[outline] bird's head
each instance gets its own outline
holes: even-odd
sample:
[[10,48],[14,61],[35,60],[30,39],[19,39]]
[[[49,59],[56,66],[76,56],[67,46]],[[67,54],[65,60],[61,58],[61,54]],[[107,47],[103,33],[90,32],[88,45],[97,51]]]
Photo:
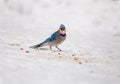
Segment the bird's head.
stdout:
[[64,25],[62,24],[61,23],[59,30],[60,34],[64,34],[62,35],[66,34],[66,29]]

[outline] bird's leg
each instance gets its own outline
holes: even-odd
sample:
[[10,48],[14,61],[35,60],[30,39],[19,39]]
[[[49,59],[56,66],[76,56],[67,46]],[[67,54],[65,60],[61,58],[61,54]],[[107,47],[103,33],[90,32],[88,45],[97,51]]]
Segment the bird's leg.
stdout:
[[50,46],[50,50],[52,50],[52,46]]
[[60,48],[59,49],[57,45],[56,48],[60,51],[62,51]]

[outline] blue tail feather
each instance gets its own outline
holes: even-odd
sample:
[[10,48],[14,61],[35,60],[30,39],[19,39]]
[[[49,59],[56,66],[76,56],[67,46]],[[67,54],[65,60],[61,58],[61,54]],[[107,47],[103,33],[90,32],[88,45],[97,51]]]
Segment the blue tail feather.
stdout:
[[44,43],[43,41],[42,43],[31,46],[29,47],[31,48],[35,48],[33,49],[40,47],[42,47]]

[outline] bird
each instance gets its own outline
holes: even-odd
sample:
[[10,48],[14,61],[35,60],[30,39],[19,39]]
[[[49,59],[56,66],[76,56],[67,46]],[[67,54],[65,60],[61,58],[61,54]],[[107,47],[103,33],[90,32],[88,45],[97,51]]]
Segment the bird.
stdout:
[[61,24],[58,30],[55,32],[49,37],[41,43],[31,46],[30,47],[30,48],[37,49],[40,47],[47,46],[49,46],[52,51],[52,49],[53,45],[55,47],[60,51],[63,51],[57,46],[59,45],[65,41],[66,37],[66,29],[64,25],[62,24]]

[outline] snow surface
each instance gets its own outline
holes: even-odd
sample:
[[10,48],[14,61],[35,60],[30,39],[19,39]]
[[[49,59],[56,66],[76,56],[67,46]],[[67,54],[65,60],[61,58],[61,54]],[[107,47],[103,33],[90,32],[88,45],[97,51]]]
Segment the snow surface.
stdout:
[[[120,84],[120,25],[120,0],[0,0],[0,59],[0,84]],[[62,50],[62,52],[58,52],[56,48],[53,48],[53,50],[49,50],[49,47],[44,47],[39,50],[30,49],[29,46],[39,43],[46,39],[50,35],[58,29],[61,23],[65,25],[67,29],[67,38],[65,42],[59,46]]]

